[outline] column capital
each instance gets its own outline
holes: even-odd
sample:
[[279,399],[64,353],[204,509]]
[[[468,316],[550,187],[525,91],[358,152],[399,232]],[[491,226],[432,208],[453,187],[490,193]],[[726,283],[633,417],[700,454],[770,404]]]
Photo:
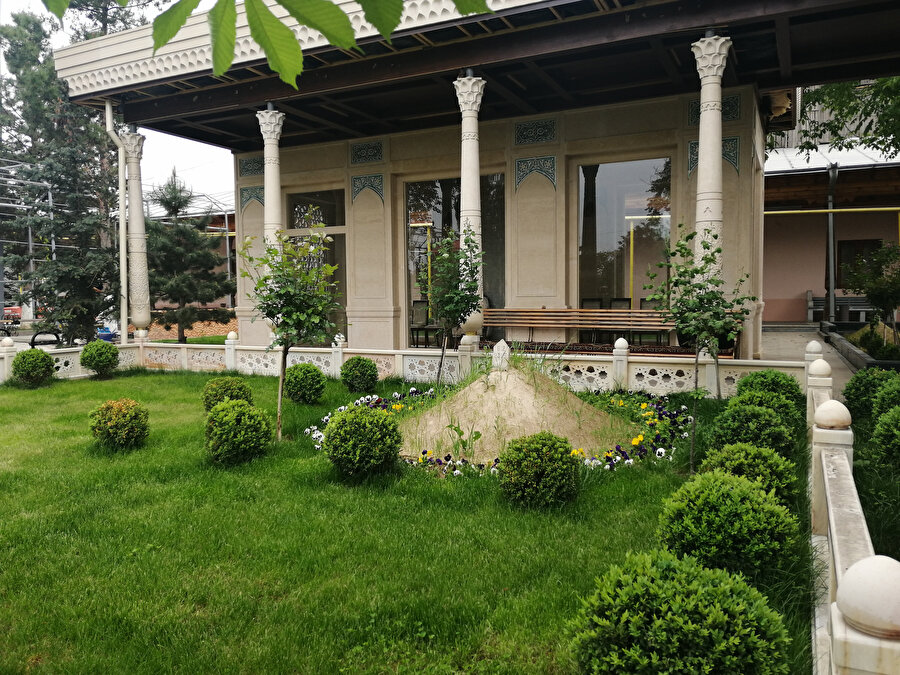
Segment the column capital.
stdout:
[[126,132],[119,135],[121,140],[126,154],[126,161],[140,161],[142,157],[142,149],[145,137],[139,133]]
[[728,53],[732,42],[730,38],[719,36],[703,37],[696,42],[692,43],[692,51],[695,57],[697,68],[701,81],[710,77],[721,79],[725,69]]
[[264,110],[256,113],[262,135],[265,141],[273,140],[277,142],[280,138],[285,113],[274,110]]
[[459,77],[454,82],[454,86],[456,91],[458,102],[461,112],[472,112],[476,113],[479,111],[484,90],[486,83],[484,79],[475,77]]

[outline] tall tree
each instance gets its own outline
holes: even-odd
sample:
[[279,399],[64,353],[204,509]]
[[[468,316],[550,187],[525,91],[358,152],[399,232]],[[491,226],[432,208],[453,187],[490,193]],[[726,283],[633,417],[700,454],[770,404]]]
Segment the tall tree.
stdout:
[[35,328],[60,331],[66,342],[93,337],[96,319],[110,311],[114,305],[117,262],[109,224],[109,213],[113,198],[112,152],[102,125],[97,123],[95,113],[69,103],[64,84],[57,78],[49,45],[49,32],[39,17],[24,13],[13,15],[13,24],[0,27],[0,41],[11,76],[3,82],[6,114],[3,142],[5,156],[24,163],[16,175],[22,182],[19,196],[28,207],[4,225],[18,238],[30,229],[33,241],[33,253],[22,249],[6,252],[4,261],[28,282],[22,300],[34,300],[41,317]]
[[[827,138],[834,147],[845,148],[861,144],[875,148],[887,154],[900,153],[900,75],[862,82],[854,81],[828,84],[804,90],[800,120],[800,148],[813,149]],[[824,119],[818,119],[816,111],[821,108],[828,113]]]
[[215,271],[227,260],[217,252],[221,240],[208,236],[197,228],[205,226],[205,219],[184,218],[184,213],[193,202],[193,194],[173,171],[168,181],[154,192],[150,199],[163,208],[172,222],[151,221],[148,225],[148,261],[150,290],[154,303],[162,301],[168,304],[155,312],[153,321],[167,327],[177,325],[178,343],[186,343],[186,333],[197,321],[212,321],[227,323],[233,316],[232,312],[224,308],[200,306],[234,293],[235,285],[225,272]]

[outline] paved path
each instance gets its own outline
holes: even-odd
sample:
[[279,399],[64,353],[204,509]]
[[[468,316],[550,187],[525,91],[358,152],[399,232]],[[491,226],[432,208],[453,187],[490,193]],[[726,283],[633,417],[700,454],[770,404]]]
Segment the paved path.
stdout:
[[820,336],[816,325],[811,325],[807,328],[801,327],[787,329],[783,327],[772,329],[763,328],[761,357],[765,360],[804,360],[806,344],[812,340],[816,340],[823,346],[823,358],[828,362],[832,369],[834,397],[842,400],[841,393],[848,380],[854,372],[841,355],[837,352]]

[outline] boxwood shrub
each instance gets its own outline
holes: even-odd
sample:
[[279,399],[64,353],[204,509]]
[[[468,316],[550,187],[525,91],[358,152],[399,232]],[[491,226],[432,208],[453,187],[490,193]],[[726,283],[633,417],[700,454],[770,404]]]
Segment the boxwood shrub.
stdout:
[[668,673],[674,675],[695,675],[699,673],[730,674],[781,675],[789,673],[787,650],[790,640],[780,615],[769,607],[764,596],[740,577],[719,569],[705,569],[692,557],[677,558],[664,550],[642,554],[627,553],[622,565],[614,565],[597,579],[594,593],[583,601],[581,610],[569,625],[571,650],[581,672],[615,675]]
[[556,436],[548,431],[542,431],[536,434],[511,440],[500,456],[499,479],[501,490],[509,500],[522,505],[532,507],[545,507],[564,504],[574,499],[578,494],[580,461],[577,457],[572,455],[572,448],[567,438]]
[[900,467],[900,406],[895,406],[878,418],[872,436],[872,440],[869,446],[874,452],[874,459],[887,462],[896,466]]
[[14,358],[12,365],[12,376],[16,382],[27,387],[38,387],[52,380],[55,372],[55,366],[53,358],[46,352],[36,348],[20,351]]
[[321,397],[326,387],[326,377],[315,365],[308,363],[301,363],[286,368],[284,386],[285,392],[290,399],[296,403],[305,404],[315,404]]
[[397,462],[402,439],[396,420],[383,410],[364,407],[353,407],[345,411],[333,414],[324,431],[323,449],[336,468],[346,476],[360,476],[388,469]]
[[80,360],[81,366],[94,371],[101,378],[110,376],[118,367],[119,363],[119,351],[115,344],[101,340],[95,340],[85,345],[81,351]]
[[768,448],[762,448],[746,443],[738,443],[710,450],[699,469],[700,472],[707,472],[719,469],[732,475],[741,476],[758,483],[765,492],[773,491],[780,502],[786,505],[797,495],[796,465]]
[[374,391],[378,380],[378,373],[376,364],[370,359],[360,356],[354,356],[347,360],[341,367],[341,380],[350,392],[369,393]]
[[796,431],[805,430],[806,424],[805,409],[798,407],[794,401],[777,392],[770,392],[759,390],[751,389],[728,400],[727,408],[737,408],[745,406],[756,406],[771,409],[786,427]]
[[773,495],[765,493],[756,482],[718,470],[710,472],[699,474],[679,488],[663,505],[657,534],[660,544],[675,554],[694,556],[704,565],[742,573],[752,579],[758,577],[763,571],[779,567],[798,533],[798,522]]
[[872,412],[872,417],[877,422],[883,415],[896,406],[900,406],[900,378],[893,378],[883,383],[874,396]]
[[774,369],[765,369],[744,376],[737,382],[737,391],[739,395],[751,390],[764,391],[774,393],[778,393],[795,402],[798,407],[803,408],[805,404],[805,396],[797,380],[790,375]]
[[94,437],[100,445],[112,449],[122,449],[138,447],[144,443],[149,434],[149,411],[144,406],[129,398],[124,398],[117,400],[108,400],[90,413],[90,427]]
[[214,463],[227,465],[242,462],[262,454],[271,441],[273,433],[271,420],[265,412],[240,399],[229,399],[217,404],[210,409],[207,419],[206,430],[206,449],[208,458]]
[[222,376],[208,380],[201,395],[201,399],[205,409],[208,413],[214,406],[226,400],[242,400],[252,405],[252,392],[249,386],[242,377]]
[[767,408],[749,405],[738,407],[728,407],[715,418],[711,438],[711,447],[718,447],[738,443],[749,443],[758,447],[768,447],[785,456],[791,454],[795,442],[793,430],[784,424],[775,412]]
[[881,387],[889,381],[900,378],[900,374],[892,370],[884,370],[876,367],[860,369],[854,373],[845,386],[843,393],[845,403],[852,417],[854,423],[864,421],[872,418],[874,399]]

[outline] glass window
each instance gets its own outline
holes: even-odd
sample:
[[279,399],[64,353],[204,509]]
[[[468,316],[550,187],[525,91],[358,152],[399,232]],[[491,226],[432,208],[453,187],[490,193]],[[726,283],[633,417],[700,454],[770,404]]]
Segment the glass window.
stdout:
[[645,297],[651,293],[643,288],[650,280],[647,272],[660,272],[655,263],[663,261],[665,246],[669,243],[671,163],[668,158],[586,165],[579,166],[579,301],[582,308],[640,309],[649,307]]
[[[428,302],[427,291],[431,271],[430,254],[433,245],[451,231],[459,233],[460,187],[459,177],[406,183],[407,269],[411,346],[437,346],[437,332]],[[505,303],[505,185],[503,173],[481,176],[482,244],[484,252],[483,274],[485,302],[490,307],[503,307]]]

